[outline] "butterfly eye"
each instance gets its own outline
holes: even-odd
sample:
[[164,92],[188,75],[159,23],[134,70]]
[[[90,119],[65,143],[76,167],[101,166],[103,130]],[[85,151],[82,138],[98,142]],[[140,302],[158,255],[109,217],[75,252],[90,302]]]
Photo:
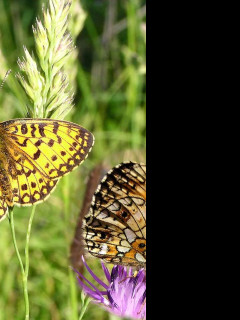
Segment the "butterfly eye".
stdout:
[[146,247],[146,244],[144,243],[140,243],[139,245],[139,249],[140,247],[141,249]]

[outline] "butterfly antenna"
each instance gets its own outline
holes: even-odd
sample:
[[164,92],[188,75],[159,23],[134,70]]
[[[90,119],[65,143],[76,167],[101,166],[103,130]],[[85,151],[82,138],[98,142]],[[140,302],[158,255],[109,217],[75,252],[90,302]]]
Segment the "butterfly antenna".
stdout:
[[13,70],[9,69],[6,73],[2,82],[0,86],[0,90],[1,90],[8,76],[11,72]]

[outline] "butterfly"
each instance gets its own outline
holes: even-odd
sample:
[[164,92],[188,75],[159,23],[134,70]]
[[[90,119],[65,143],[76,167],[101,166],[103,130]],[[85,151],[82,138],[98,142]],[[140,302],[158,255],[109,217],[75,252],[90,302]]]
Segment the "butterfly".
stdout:
[[9,208],[15,205],[28,206],[39,203],[46,199],[54,189],[57,183],[61,177],[67,174],[82,163],[88,155],[94,143],[94,136],[86,129],[76,124],[70,122],[51,119],[15,119],[4,122],[0,122],[0,221],[5,218]]
[[108,172],[103,178],[94,195],[90,209],[84,220],[84,238],[88,252],[94,256],[103,259],[105,262],[136,267],[137,269],[146,267],[146,165],[133,162],[126,162],[118,165]]

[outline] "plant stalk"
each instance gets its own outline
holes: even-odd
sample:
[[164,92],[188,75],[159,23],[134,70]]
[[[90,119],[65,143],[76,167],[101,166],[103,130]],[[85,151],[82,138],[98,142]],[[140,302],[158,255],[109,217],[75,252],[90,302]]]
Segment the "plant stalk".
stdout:
[[16,237],[14,222],[14,217],[13,208],[9,208],[9,223],[10,225],[13,242],[16,253],[20,266],[22,277],[22,281],[24,297],[25,305],[25,320],[29,320],[30,312],[29,305],[28,284],[29,263],[29,245],[31,230],[32,223],[35,212],[36,206],[33,206],[28,225],[27,233],[26,237],[25,254],[25,269],[23,263],[18,247]]

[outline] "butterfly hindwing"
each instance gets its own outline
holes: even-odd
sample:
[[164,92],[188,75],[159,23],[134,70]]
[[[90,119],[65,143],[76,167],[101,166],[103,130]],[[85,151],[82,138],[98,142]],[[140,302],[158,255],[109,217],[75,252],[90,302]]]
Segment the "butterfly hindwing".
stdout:
[[6,217],[6,215],[8,208],[7,204],[3,195],[3,191],[1,185],[0,188],[0,220]]
[[13,200],[14,204],[22,205],[25,206],[29,205],[36,204],[45,200],[50,194],[54,189],[58,181],[59,180],[54,180],[50,179],[41,173],[33,167],[33,169],[29,169],[29,166],[25,167],[24,164],[19,164],[18,167],[21,174],[16,175],[12,179]]
[[85,220],[85,238],[88,250],[92,254],[103,259],[108,262],[136,266],[145,266],[146,252],[146,165],[132,162],[127,162],[119,165],[114,168],[104,177],[97,190],[94,196],[91,208],[89,213]]

